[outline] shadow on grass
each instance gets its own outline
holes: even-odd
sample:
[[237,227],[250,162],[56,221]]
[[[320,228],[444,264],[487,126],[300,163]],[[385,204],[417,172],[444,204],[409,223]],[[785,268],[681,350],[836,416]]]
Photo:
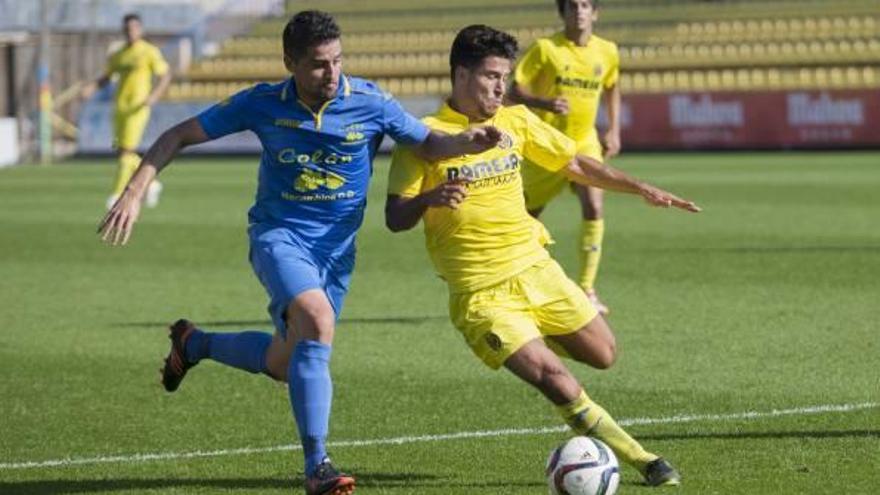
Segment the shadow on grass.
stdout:
[[638,435],[638,440],[672,440],[719,439],[723,440],[752,439],[781,439],[796,438],[811,439],[856,438],[880,438],[880,430],[837,430],[835,431],[789,431],[779,432],[775,431],[765,432],[720,432],[716,433],[708,432],[657,434]]
[[[272,478],[140,479],[131,478],[111,479],[63,479],[15,482],[0,482],[0,493],[28,495],[51,495],[118,492],[135,490],[198,489],[238,490],[250,493],[271,490],[278,490],[288,494],[292,489],[298,494],[303,482],[301,476],[288,479]],[[534,488],[542,493],[546,488],[546,483],[538,477],[535,481],[487,480],[482,481],[452,480],[427,474],[401,473],[362,473],[357,475],[358,486],[364,488],[402,489],[423,488],[444,488],[470,492],[475,489],[482,493],[496,493],[506,488]],[[623,479],[620,484],[638,487],[648,487],[642,483]]]
[[[288,478],[207,478],[201,479],[191,478],[169,479],[129,478],[107,479],[61,479],[12,482],[0,482],[0,494],[39,495],[94,493],[103,493],[139,490],[201,489],[240,490],[247,493],[258,493],[268,490],[277,490],[287,493],[300,493],[304,479],[300,476]],[[436,484],[442,487],[442,480],[432,475],[409,473],[358,473],[357,478],[358,486],[428,486]]]
[[[446,315],[427,315],[429,316],[407,317],[374,317],[352,318],[340,318],[339,324],[418,324],[430,321],[448,321],[449,317]],[[219,320],[217,321],[199,321],[197,323],[200,328],[223,327],[246,327],[271,328],[273,324],[268,320]],[[170,325],[173,321],[166,321],[162,322],[114,322],[110,325],[117,326],[135,328],[164,328]]]
[[880,245],[850,245],[832,246],[813,245],[791,246],[777,245],[759,246],[702,246],[664,247],[632,249],[633,251],[646,252],[689,253],[699,252],[706,253],[710,252],[740,254],[747,253],[751,254],[814,253],[873,252],[880,252]]

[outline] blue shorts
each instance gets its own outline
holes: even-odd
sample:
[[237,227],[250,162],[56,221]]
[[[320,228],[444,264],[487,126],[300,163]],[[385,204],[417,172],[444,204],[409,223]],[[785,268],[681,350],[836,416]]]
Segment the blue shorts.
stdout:
[[270,298],[268,309],[276,329],[281,335],[287,337],[286,310],[290,303],[298,294],[311,289],[322,289],[325,293],[338,319],[349,285],[353,266],[354,254],[353,243],[349,252],[333,260],[322,260],[310,250],[305,249],[290,229],[281,227],[265,230],[261,229],[252,231],[249,257],[254,272],[266,290]]

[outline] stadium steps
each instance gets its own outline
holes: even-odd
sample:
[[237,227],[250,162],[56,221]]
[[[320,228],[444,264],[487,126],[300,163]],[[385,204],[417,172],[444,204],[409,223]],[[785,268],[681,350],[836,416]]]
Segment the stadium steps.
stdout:
[[[622,62],[621,85],[624,91],[651,92],[659,91],[781,89],[835,87],[880,88],[880,0],[741,0],[709,3],[690,0],[671,0],[663,3],[647,0],[616,0],[605,5],[596,33],[619,43]],[[560,22],[550,0],[486,0],[478,4],[468,0],[425,1],[415,6],[411,0],[298,0],[287,2],[290,11],[316,7],[333,12],[344,29],[345,66],[348,73],[378,80],[384,89],[398,95],[440,94],[448,92],[448,50],[457,28],[477,21],[500,27],[515,35],[524,49],[536,38],[558,31]],[[251,32],[225,42],[217,56],[197,63],[171,87],[167,100],[219,99],[259,80],[279,80],[288,76],[281,61],[279,35],[285,19],[281,17],[257,23]]]
[[[770,42],[686,45],[673,45],[620,47],[621,65],[630,71],[669,69],[773,67],[866,64],[880,60],[880,39],[854,41]],[[393,53],[348,55],[345,59],[346,72],[366,77],[443,76],[449,72],[447,51],[425,53]],[[237,77],[249,79],[279,79],[285,77],[287,73],[278,55],[269,57],[220,57],[197,64],[188,72],[192,80],[223,80]]]
[[[637,45],[665,45],[711,43],[723,43],[848,40],[854,41],[880,38],[880,17],[850,17],[787,19],[751,19],[744,21],[711,21],[638,27],[630,26],[609,27],[602,24],[597,25],[597,34],[613,40],[622,46]],[[395,52],[399,53],[447,51],[457,31],[451,30],[421,30],[345,34],[344,45],[346,54],[379,53]],[[279,44],[278,35],[270,37],[252,36],[237,37],[229,40],[222,46],[221,53],[224,57],[245,57],[278,56]],[[534,39],[554,33],[559,27],[554,25],[545,27],[503,28],[518,39],[522,47],[528,46]]]
[[[813,89],[868,89],[880,87],[880,66],[834,66],[813,68],[800,67],[786,68],[768,68],[709,70],[664,70],[640,72],[625,72],[621,74],[620,84],[624,93],[648,93],[678,91],[731,91]],[[219,100],[253,84],[252,81],[234,81],[180,82],[172,84],[166,96],[167,101]],[[399,96],[431,95],[448,94],[451,88],[448,76],[375,78],[376,82],[385,90]]]

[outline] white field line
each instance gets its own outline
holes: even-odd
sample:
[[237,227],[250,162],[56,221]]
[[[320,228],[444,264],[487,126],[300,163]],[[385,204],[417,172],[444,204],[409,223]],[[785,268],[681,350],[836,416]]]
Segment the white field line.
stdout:
[[[111,463],[136,463],[154,461],[257,454],[285,451],[296,451],[302,448],[298,445],[281,445],[270,447],[250,447],[205,451],[150,453],[140,453],[124,455],[57,459],[53,460],[10,462],[0,463],[0,470],[58,467]],[[721,414],[692,414],[650,418],[646,417],[622,419],[617,422],[622,426],[662,424],[675,424],[705,421],[716,422],[759,419],[786,416],[852,412],[880,407],[879,402],[867,402],[848,404],[832,404],[765,411],[751,411]],[[564,432],[568,428],[564,426],[534,428],[515,428],[479,431],[468,431],[444,434],[409,436],[360,440],[334,441],[327,444],[328,448],[362,447],[386,445],[398,445],[464,439],[532,435],[538,435]]]

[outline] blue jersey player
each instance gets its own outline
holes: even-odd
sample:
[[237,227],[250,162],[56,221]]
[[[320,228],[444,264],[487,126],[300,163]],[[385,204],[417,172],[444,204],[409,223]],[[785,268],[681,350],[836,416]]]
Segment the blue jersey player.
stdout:
[[274,335],[265,332],[209,333],[183,319],[170,326],[171,350],[164,364],[162,381],[167,391],[175,391],[189,369],[205,358],[254,373],[262,373],[288,384],[290,399],[304,451],[307,494],[348,494],[354,490],[355,479],[334,469],[325,450],[332,394],[329,363],[336,319],[341,311],[354,263],[356,233],[362,222],[372,161],[382,137],[387,134],[397,142],[415,146],[417,152],[429,161],[470,153],[478,153],[495,146],[501,136],[496,127],[475,127],[454,136],[431,130],[403,110],[399,103],[370,82],[342,74],[340,31],[332,16],[322,12],[306,11],[294,15],[283,31],[284,62],[293,77],[278,84],[260,84],[241,92],[165,132],[149,150],[121,197],[102,220],[99,232],[106,243],[126,244],[138,215],[142,198],[151,181],[183,147],[244,130],[256,133],[263,146],[255,205],[249,211],[250,263],[270,297],[269,309],[276,331]]

